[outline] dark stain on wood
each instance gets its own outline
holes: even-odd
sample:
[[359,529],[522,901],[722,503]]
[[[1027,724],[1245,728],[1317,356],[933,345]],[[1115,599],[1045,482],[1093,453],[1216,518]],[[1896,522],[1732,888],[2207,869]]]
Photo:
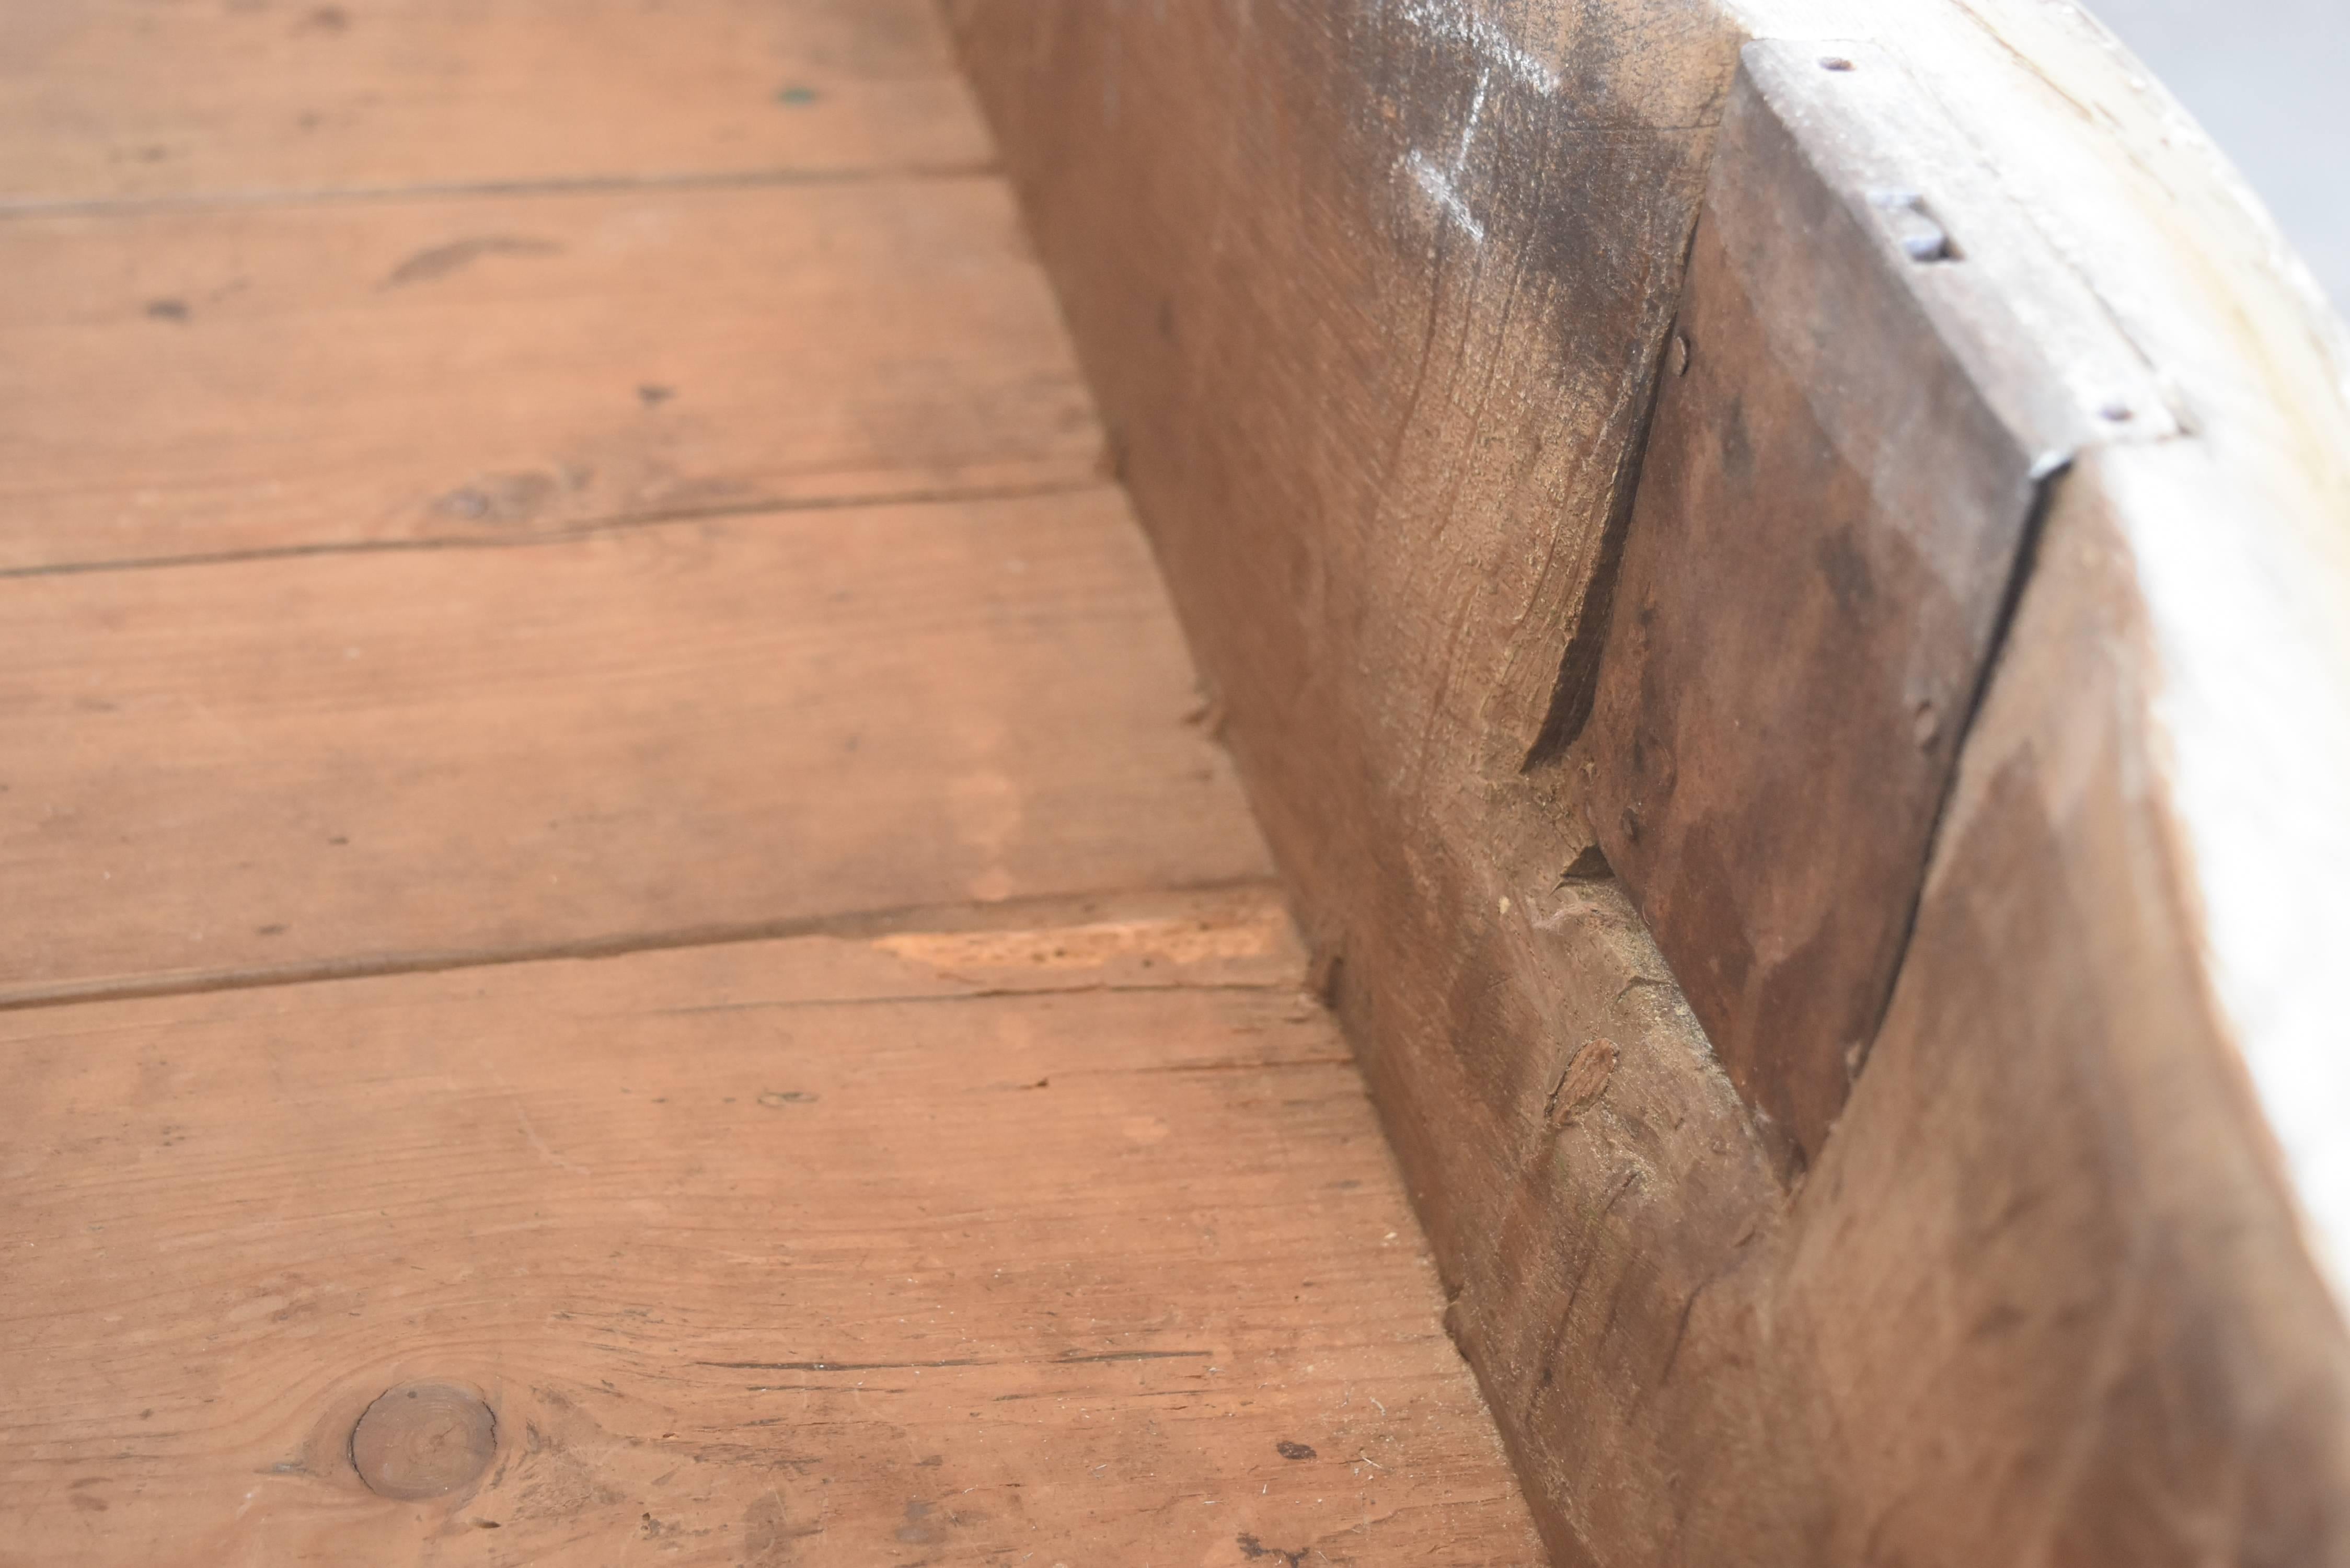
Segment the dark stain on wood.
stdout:
[[[1824,71],[1804,47],[1755,45],[1734,88],[1693,249],[1678,329],[1703,346],[1685,375],[1666,377],[1624,557],[1621,597],[1634,611],[1613,618],[1593,724],[1577,754],[1591,765],[1589,820],[1650,927],[1729,1075],[1763,1118],[1792,1175],[1815,1158],[1874,1037],[1899,965],[1960,744],[2024,573],[2046,476],[2096,430],[2089,414],[2043,391],[2072,373],[2002,302],[2064,270],[1996,192],[1969,193],[1953,130],[1938,130],[1895,65],[1869,52],[1850,74]],[[1936,179],[1941,207],[1967,213],[1981,241],[1966,258],[1914,254],[1915,229],[1885,223],[1892,179]],[[2113,334],[2106,350],[2128,375],[2147,372]]]
[[495,234],[468,237],[417,252],[400,264],[384,280],[384,287],[397,287],[442,278],[488,256],[545,256],[561,254],[561,246],[553,242],[535,237]]

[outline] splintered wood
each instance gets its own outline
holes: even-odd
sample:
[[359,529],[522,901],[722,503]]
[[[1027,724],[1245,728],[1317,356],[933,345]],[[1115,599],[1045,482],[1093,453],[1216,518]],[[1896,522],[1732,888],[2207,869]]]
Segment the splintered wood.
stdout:
[[1303,981],[1307,967],[1059,324],[935,17],[923,0],[232,0],[179,6],[70,0],[0,8],[0,1565],[540,1564],[1535,1564],[1542,1552],[1348,1051]]

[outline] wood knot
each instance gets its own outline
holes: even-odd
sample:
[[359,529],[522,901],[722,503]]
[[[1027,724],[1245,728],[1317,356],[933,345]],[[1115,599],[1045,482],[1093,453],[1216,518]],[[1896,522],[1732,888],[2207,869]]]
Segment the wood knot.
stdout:
[[443,1383],[418,1382],[392,1387],[369,1405],[352,1430],[351,1458],[360,1478],[377,1494],[407,1501],[442,1496],[475,1480],[486,1468],[495,1450],[495,1417],[484,1401],[471,1390]]
[[1565,1127],[1602,1098],[1619,1056],[1618,1046],[1602,1036],[1586,1042],[1573,1056],[1547,1096],[1544,1108],[1544,1121],[1554,1129]]

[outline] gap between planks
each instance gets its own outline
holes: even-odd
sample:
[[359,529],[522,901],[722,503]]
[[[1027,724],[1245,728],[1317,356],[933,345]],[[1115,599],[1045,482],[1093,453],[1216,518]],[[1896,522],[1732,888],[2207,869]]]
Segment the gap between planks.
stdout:
[[[1221,898],[1270,903],[1278,910],[1282,889],[1278,881],[1247,877],[1172,886],[1008,898],[993,903],[935,903],[595,937],[486,950],[428,950],[274,966],[109,977],[0,995],[0,1014],[45,1008],[565,961],[598,961],[645,953],[809,937],[868,940],[883,937],[1022,933],[1139,919],[1200,918]],[[1295,979],[1086,985],[1057,988],[1066,993],[1108,991],[1300,989],[1305,984],[1302,971]],[[924,1000],[951,1001],[1016,993],[995,988]],[[776,1004],[720,1003],[710,1011]],[[804,1005],[840,1005],[844,999],[823,998]]]
[[813,185],[943,182],[1001,180],[1004,172],[1000,163],[987,161],[733,171],[692,171],[644,175],[597,175],[473,182],[412,182],[374,186],[264,189],[138,196],[37,199],[0,202],[0,221],[69,215],[130,215],[230,208],[353,204],[427,200],[772,189]]
[[159,556],[55,562],[0,567],[0,581],[128,571],[214,566],[317,556],[454,550],[496,550],[553,546],[587,538],[675,524],[787,516],[805,513],[955,505],[1094,494],[1124,495],[1114,480],[1083,479],[1000,485],[947,486],[892,493],[767,499],[738,504],[714,504],[624,514],[504,535],[415,537],[328,541]]

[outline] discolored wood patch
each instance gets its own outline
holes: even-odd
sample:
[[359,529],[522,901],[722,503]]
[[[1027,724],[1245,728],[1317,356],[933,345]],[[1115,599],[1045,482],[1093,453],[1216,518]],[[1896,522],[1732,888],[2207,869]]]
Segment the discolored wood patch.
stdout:
[[1814,1159],[1883,1012],[1919,892],[1931,834],[2029,543],[2043,482],[2077,451],[2125,430],[2149,438],[2171,428],[2144,362],[1974,160],[1962,133],[1925,109],[1918,86],[1885,51],[1854,46],[1825,64],[1811,46],[1749,45],[1725,120],[1631,520],[1593,719],[1579,753],[1591,770],[1590,819],[1734,1083],[1771,1125],[1790,1169]]

